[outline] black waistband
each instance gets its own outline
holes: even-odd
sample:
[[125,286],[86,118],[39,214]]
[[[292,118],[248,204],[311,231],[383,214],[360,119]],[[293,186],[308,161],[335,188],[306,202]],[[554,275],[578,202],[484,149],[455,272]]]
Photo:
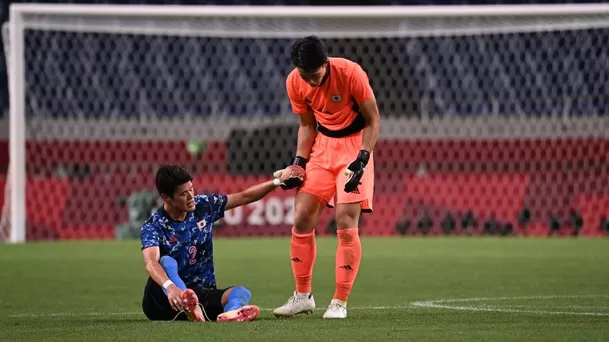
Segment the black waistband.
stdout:
[[359,132],[364,129],[365,125],[366,125],[366,121],[363,115],[359,111],[357,115],[350,125],[342,129],[338,130],[331,130],[325,127],[318,123],[318,131],[324,135],[329,137],[336,138],[340,138],[348,136]]

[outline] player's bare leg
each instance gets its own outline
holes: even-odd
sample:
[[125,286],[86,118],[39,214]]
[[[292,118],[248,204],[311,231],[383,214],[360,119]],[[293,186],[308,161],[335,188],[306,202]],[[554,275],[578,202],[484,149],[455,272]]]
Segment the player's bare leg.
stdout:
[[345,203],[336,205],[336,216],[338,245],[336,253],[336,286],[334,295],[332,300],[323,316],[325,318],[347,318],[347,300],[358,272],[361,259],[361,245],[359,235],[358,223],[361,212],[361,203]]
[[311,313],[315,308],[315,303],[314,298],[311,293],[311,281],[314,263],[316,256],[315,231],[319,221],[319,218],[325,206],[323,202],[313,195],[304,192],[300,192],[296,195],[295,204],[295,220],[292,232],[291,245],[291,262],[296,285],[296,290],[284,305],[274,310],[274,314],[279,317],[290,317],[302,313]]

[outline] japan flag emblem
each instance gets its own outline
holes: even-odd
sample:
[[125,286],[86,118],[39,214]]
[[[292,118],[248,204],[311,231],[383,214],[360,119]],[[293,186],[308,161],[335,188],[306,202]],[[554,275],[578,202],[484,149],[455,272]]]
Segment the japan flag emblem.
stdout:
[[198,228],[200,229],[204,229],[206,225],[206,220],[204,219],[200,221],[197,224]]

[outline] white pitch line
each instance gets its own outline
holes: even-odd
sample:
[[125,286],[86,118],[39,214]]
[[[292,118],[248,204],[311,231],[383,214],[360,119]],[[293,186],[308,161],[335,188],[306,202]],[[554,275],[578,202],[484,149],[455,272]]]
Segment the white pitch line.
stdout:
[[[19,318],[28,318],[51,317],[67,317],[90,316],[121,316],[144,315],[143,312],[87,312],[83,313],[65,312],[60,313],[51,313],[29,314],[14,314],[0,317]],[[398,310],[413,309],[413,306],[403,305],[401,306],[369,306],[353,307],[349,307],[349,310]],[[262,312],[263,311],[273,312],[274,308],[261,308]],[[317,308],[318,311],[323,308]]]
[[481,301],[504,300],[512,300],[535,299],[557,299],[580,298],[595,298],[608,297],[609,299],[609,294],[603,294],[599,295],[561,295],[539,296],[525,296],[503,297],[485,297],[467,298],[447,299],[433,300],[430,302],[439,303],[465,302]]
[[64,312],[59,313],[51,313],[29,314],[13,314],[3,317],[16,318],[29,318],[52,317],[69,317],[92,316],[126,316],[144,314],[141,312],[86,312],[82,313]]
[[[589,298],[609,298],[609,294],[605,295],[570,295],[538,296],[495,297],[486,297],[447,299],[424,301],[417,301],[413,302],[409,305],[387,306],[371,306],[349,307],[349,310],[401,310],[421,308],[430,308],[469,311],[503,312],[566,315],[603,316],[609,316],[609,313],[601,312],[552,311],[542,310],[523,310],[508,306],[504,307],[490,306],[473,306],[451,305],[448,303],[458,303],[506,300],[547,299]],[[59,313],[21,314],[8,315],[0,317],[21,318],[62,317],[103,316],[132,316],[139,315],[143,316],[143,312],[87,312],[81,313],[65,312]],[[273,311],[273,308],[261,308],[262,311]],[[316,308],[318,310],[324,308]]]
[[[596,309],[609,311],[609,306],[590,306],[570,305],[560,306],[544,307],[547,309],[573,310],[596,310]],[[495,308],[516,309],[530,309],[530,305],[518,305],[498,306],[488,305],[483,307]]]
[[508,308],[481,306],[460,306],[442,304],[443,303],[456,303],[488,301],[497,300],[511,300],[534,299],[548,299],[571,298],[590,298],[609,297],[609,295],[568,295],[564,296],[536,296],[514,297],[486,297],[455,299],[448,299],[428,301],[419,301],[411,303],[412,307],[425,308],[430,308],[456,310],[469,311],[503,312],[516,313],[552,314],[557,315],[572,315],[595,316],[609,316],[609,313],[599,312],[587,312],[565,311],[533,310],[524,310]]

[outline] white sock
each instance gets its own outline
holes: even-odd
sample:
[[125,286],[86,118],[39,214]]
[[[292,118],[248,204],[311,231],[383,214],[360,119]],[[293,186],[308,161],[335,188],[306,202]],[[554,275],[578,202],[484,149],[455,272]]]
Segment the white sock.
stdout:
[[310,295],[310,293],[303,293],[297,292],[297,297],[306,298],[308,298]]

